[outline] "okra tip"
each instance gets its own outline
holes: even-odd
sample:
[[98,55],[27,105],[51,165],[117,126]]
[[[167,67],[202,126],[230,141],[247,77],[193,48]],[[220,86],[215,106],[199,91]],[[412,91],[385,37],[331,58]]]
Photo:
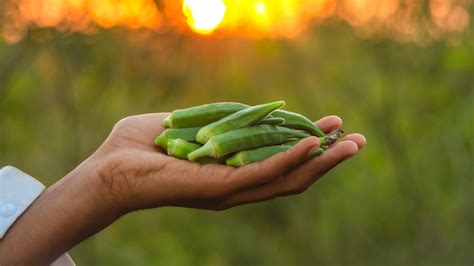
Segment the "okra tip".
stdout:
[[167,116],[162,122],[162,124],[164,127],[171,128],[172,126],[171,115]]
[[202,128],[201,131],[200,129],[196,135],[196,141],[202,144],[204,144],[208,141],[207,132],[208,131],[207,128]]
[[287,104],[286,103],[285,101],[276,101],[274,102],[273,103],[274,107],[275,105],[275,109],[278,109],[283,107]]
[[229,166],[235,167],[239,167],[243,165],[243,163],[241,155],[237,154],[237,155],[231,157],[226,160],[226,165]]
[[165,132],[163,132],[163,133],[156,137],[154,142],[156,146],[158,146],[164,149],[167,149],[167,142],[168,142]]

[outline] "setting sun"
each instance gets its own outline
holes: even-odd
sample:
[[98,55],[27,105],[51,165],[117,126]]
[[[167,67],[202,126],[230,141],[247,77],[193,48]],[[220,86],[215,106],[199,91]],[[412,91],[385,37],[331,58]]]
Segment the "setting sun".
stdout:
[[190,27],[196,32],[203,34],[211,34],[215,30],[216,30],[224,18],[226,7],[222,0],[185,0],[183,3],[183,14],[187,17],[187,21]]
[[409,41],[424,43],[446,37],[455,38],[468,30],[471,24],[471,10],[474,5],[474,0],[428,0],[426,5],[419,1],[411,0],[295,0],[164,0],[160,1],[150,0],[7,0],[0,15],[0,36],[9,43],[17,43],[26,37],[30,31],[39,28],[55,28],[62,32],[80,32],[89,34],[96,33],[101,28],[126,27],[133,29],[143,29],[158,33],[170,30],[185,34],[198,33],[193,36],[217,34],[221,37],[260,38],[293,38],[299,36],[309,28],[321,25],[326,21],[343,21],[353,28],[364,37],[384,37],[404,42]]

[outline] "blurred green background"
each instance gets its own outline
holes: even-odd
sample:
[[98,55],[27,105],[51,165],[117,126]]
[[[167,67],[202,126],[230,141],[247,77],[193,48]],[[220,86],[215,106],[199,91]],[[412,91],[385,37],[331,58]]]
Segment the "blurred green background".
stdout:
[[0,41],[0,165],[12,164],[38,178],[47,185],[53,184],[91,154],[106,137],[116,121],[128,115],[169,110],[217,101],[237,101],[253,104],[285,99],[288,108],[315,119],[332,114],[342,116],[346,131],[364,133],[369,141],[366,148],[356,157],[333,170],[302,195],[239,207],[223,212],[214,212],[175,208],[163,208],[130,214],[72,250],[71,255],[78,265],[471,265],[474,261],[473,127],[474,121],[474,32],[468,29],[455,43],[441,40],[424,45],[361,38],[343,23],[327,23],[311,29],[297,39],[260,39],[256,40],[200,38],[174,33],[150,35],[145,32],[121,29],[103,30],[94,35],[60,34],[53,30],[32,30],[24,40],[13,45]]

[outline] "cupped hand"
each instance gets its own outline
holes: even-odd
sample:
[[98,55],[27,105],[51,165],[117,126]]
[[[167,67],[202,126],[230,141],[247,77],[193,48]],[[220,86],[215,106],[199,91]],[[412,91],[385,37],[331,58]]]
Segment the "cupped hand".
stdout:
[[[301,193],[328,171],[341,162],[356,154],[358,150],[364,146],[365,140],[361,134],[351,134],[319,156],[308,160],[307,154],[319,146],[319,138],[312,137],[304,139],[287,151],[277,154],[262,162],[250,164],[238,169],[222,165],[203,165],[170,157],[154,146],[154,138],[164,130],[161,123],[168,113],[159,113],[128,117],[117,123],[106,140],[96,152],[55,184],[45,190],[21,216],[0,242],[0,265],[48,265],[77,244],[103,229],[128,212],[140,209],[164,206],[177,206],[216,210],[224,210],[238,205],[266,200],[282,196]],[[341,126],[342,120],[335,116],[330,116],[315,122],[323,131],[328,132]]]
[[[251,164],[240,168],[233,168],[228,166],[213,164],[202,165],[168,156],[161,150],[154,146],[154,138],[164,130],[160,123],[169,113],[156,113],[128,117],[118,122],[107,139],[95,154],[101,159],[97,169],[98,175],[108,195],[116,208],[123,213],[140,209],[164,206],[177,206],[216,210],[224,210],[238,205],[267,200],[278,197],[296,194],[303,192],[328,171],[340,163],[356,154],[365,144],[365,138],[360,134],[350,134],[320,156],[307,160],[307,154],[319,146],[318,138],[310,137],[303,140],[289,150],[275,155],[265,161]],[[327,132],[341,127],[342,121],[338,116],[329,116],[315,122],[323,131]]]

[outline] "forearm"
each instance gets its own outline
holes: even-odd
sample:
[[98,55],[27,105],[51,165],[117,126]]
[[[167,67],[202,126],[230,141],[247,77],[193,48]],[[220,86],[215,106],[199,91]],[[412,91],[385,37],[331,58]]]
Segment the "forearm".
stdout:
[[97,176],[95,171],[97,163],[93,160],[88,160],[54,185],[42,193],[37,199],[16,222],[0,242],[0,265],[28,265],[49,264],[74,246],[102,229],[119,217],[110,206],[103,194],[101,188],[100,180]]

